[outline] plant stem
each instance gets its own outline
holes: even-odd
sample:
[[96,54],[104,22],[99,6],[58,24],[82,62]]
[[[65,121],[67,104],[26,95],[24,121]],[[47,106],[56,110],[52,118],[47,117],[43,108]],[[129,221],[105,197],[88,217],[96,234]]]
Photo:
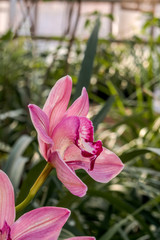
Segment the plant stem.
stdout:
[[36,194],[45,181],[48,176],[54,167],[49,163],[48,162],[38,178],[37,179],[33,186],[31,188],[27,196],[24,200],[24,201],[20,203],[20,204],[16,206],[16,212],[17,212],[23,209],[29,204]]

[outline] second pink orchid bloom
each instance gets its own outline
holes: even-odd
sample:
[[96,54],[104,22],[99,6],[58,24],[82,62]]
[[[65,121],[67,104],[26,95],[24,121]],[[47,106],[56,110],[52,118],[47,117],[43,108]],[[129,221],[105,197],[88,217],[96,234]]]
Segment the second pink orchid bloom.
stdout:
[[37,131],[40,151],[44,158],[56,168],[58,178],[68,189],[71,193],[80,197],[85,196],[88,187],[79,179],[75,173],[75,170],[79,169],[83,169],[94,179],[99,182],[106,183],[116,176],[123,168],[123,164],[116,154],[103,147],[101,141],[94,142],[94,132],[92,122],[87,117],[89,109],[89,101],[87,92],[85,88],[83,88],[81,96],[67,109],[71,94],[72,86],[72,81],[70,77],[66,76],[57,81],[50,93],[42,110],[37,106],[33,104],[29,104],[29,108],[32,121]]
[[[43,207],[33,210],[22,215],[19,219],[14,222],[15,218],[15,209],[14,192],[13,187],[8,177],[4,172],[0,170],[0,240],[57,240],[63,226],[67,220],[70,214],[70,212],[68,209],[55,207]],[[95,237],[73,237],[65,240],[95,240]]]

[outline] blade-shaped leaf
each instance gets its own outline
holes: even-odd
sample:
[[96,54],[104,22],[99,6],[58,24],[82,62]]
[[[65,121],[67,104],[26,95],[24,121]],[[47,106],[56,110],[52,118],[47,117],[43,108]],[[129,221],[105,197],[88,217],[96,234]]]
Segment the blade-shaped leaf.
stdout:
[[59,240],[62,240],[73,237],[75,236],[69,231],[65,229],[62,229],[60,236],[59,235]]
[[42,161],[40,162],[33,167],[29,172],[27,176],[23,182],[17,199],[16,201],[16,205],[23,201],[27,195],[30,189],[33,185],[36,180],[42,171],[46,164],[46,162],[44,161]]
[[[17,140],[12,149],[10,153],[6,164],[4,168],[4,170],[11,179],[12,177],[11,181],[16,184],[16,183],[20,177],[21,173],[22,175],[23,169],[27,159],[23,157],[22,159],[22,156],[23,152],[24,152],[32,140],[32,138],[30,136],[24,135]],[[14,173],[13,169],[15,169],[15,165],[17,167],[15,173]],[[18,178],[14,180],[14,176],[16,176],[17,174]],[[20,158],[23,161],[20,163]],[[20,167],[19,168],[19,163],[20,165]]]
[[136,157],[147,153],[150,152],[154,153],[160,156],[160,148],[155,148],[147,147],[149,148],[137,149],[133,149],[127,152],[123,153],[120,157],[120,158],[124,163],[127,162],[132,159]]
[[0,114],[0,120],[4,120],[8,118],[13,118],[13,119],[18,117],[23,114],[24,114],[24,113],[23,109],[16,109],[18,110],[14,110],[3,113]]
[[94,130],[96,130],[98,126],[98,124],[102,122],[106,116],[110,109],[113,103],[115,98],[113,97],[115,96],[113,96],[109,97],[109,98],[101,109],[98,113],[98,114],[93,117],[92,121],[94,126]]
[[[152,199],[146,203],[141,206],[141,207],[137,209],[131,214],[126,217],[108,229],[106,233],[104,233],[100,239],[101,240],[108,240],[113,239],[112,237],[114,236],[119,229],[119,228],[128,223],[128,221],[132,215],[134,218],[135,216],[148,207],[153,207],[159,204],[160,200],[160,196],[155,197],[157,198]],[[154,237],[152,238],[152,237],[149,239],[155,239]]]
[[100,23],[99,19],[97,19],[95,26],[87,43],[87,45],[84,58],[82,64],[80,72],[78,79],[74,96],[74,100],[80,96],[82,88],[85,87],[88,89],[90,82],[90,80],[92,72],[93,64],[96,52],[97,45],[98,39],[98,35]]
[[10,172],[9,176],[12,183],[15,189],[17,189],[20,183],[21,179],[24,169],[24,167],[26,163],[28,160],[28,158],[27,157],[19,156],[16,160],[12,166],[11,170],[10,168]]
[[3,40],[8,41],[12,39],[13,39],[13,32],[10,30],[8,30],[5,34],[0,37],[0,41],[1,40],[5,41]]
[[[134,206],[133,206],[125,201],[120,197],[116,196],[116,197],[110,193],[97,191],[95,190],[90,190],[89,189],[88,194],[98,197],[98,196],[105,199],[111,203],[116,208],[122,210],[128,214],[132,214],[136,211]],[[150,239],[154,240],[155,239],[152,233],[148,227],[143,216],[144,215],[136,214],[138,213],[134,214],[135,219],[137,220],[146,233],[148,233],[150,237]],[[115,233],[115,230],[118,231],[120,226],[118,224],[118,228],[116,224],[116,230],[115,228],[113,232],[111,230],[112,237]],[[104,237],[102,236],[101,240],[112,239],[107,237],[108,233],[104,236],[107,238],[102,238]],[[110,235],[108,236],[110,237]]]

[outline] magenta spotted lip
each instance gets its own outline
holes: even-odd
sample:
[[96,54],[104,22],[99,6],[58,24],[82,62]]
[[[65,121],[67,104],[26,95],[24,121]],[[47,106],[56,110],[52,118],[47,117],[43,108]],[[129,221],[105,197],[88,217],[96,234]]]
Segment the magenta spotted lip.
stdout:
[[68,76],[66,76],[57,81],[53,88],[51,90],[42,110],[37,106],[33,104],[28,105],[33,124],[38,134],[38,139],[40,151],[44,158],[56,168],[58,178],[72,194],[82,197],[86,194],[87,186],[76,176],[75,170],[80,169],[84,169],[95,181],[106,183],[120,173],[123,168],[123,164],[116,154],[102,147],[102,142],[99,140],[94,143],[94,131],[92,122],[87,117],[89,109],[89,101],[87,91],[83,87],[81,96],[67,109],[71,94],[72,88],[72,79]]

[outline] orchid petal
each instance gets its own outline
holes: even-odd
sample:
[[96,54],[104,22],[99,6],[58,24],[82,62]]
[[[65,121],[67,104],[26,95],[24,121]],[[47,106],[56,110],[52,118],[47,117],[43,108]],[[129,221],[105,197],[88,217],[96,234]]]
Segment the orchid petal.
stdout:
[[85,117],[79,117],[80,121],[80,128],[79,130],[80,134],[80,138],[87,142],[93,142],[94,139],[93,138],[94,131],[92,122],[87,118]]
[[61,229],[67,220],[71,212],[67,209],[55,207],[43,207],[31,211],[21,216],[11,227],[11,238],[14,240],[44,240],[57,240],[58,237],[60,233]]
[[87,171],[90,176],[94,179],[99,182],[107,183],[121,172],[124,166],[123,164],[117,155],[109,150],[105,148],[104,147],[102,153],[98,156],[95,162],[95,166],[93,171]]
[[48,144],[53,144],[53,142],[49,135],[49,120],[46,114],[37,106],[33,104],[29,104],[28,107],[30,112],[31,118],[35,128],[36,128],[37,131],[39,136],[42,141]]
[[95,180],[99,182],[106,183],[119,174],[122,170],[124,166],[123,164],[116,154],[105,148],[103,148],[103,150],[100,155],[99,155],[95,161],[95,164],[93,170],[90,170],[90,163],[89,159],[82,156],[80,150],[75,146],[73,145],[67,149],[64,155],[65,162],[66,162],[68,166],[73,168],[74,170],[79,169],[83,169]]
[[88,95],[85,87],[84,89],[83,87],[82,92],[82,93],[80,97],[74,101],[74,103],[70,106],[68,110],[66,111],[65,116],[87,116],[89,109],[89,102]]
[[44,113],[45,112],[49,119],[50,123],[50,132],[52,132],[54,128],[57,124],[62,118],[63,117],[68,105],[71,93],[72,87],[72,79],[68,76],[66,76],[57,81],[53,88],[51,90],[49,95],[43,108]]
[[8,177],[4,172],[0,170],[0,229],[2,229],[5,223],[6,222],[9,226],[12,224],[13,224],[15,217],[15,209],[14,192],[13,187]]
[[55,128],[53,132],[53,137],[52,137],[54,144],[54,150],[58,150],[59,151],[61,156],[63,157],[63,154],[67,147],[72,144],[75,143],[78,138],[79,135],[78,132],[80,124],[79,118],[75,116],[69,116],[71,117],[63,118],[62,120]]
[[66,240],[96,240],[96,238],[94,237],[81,236],[79,237],[73,237],[65,239]]
[[93,126],[91,121],[85,117],[79,117],[80,121],[79,133],[79,137],[77,140],[77,145],[81,150],[81,152],[82,156],[90,158],[90,170],[93,170],[96,158],[97,158],[102,151],[102,143],[99,139],[97,142],[93,142]]
[[52,147],[52,145],[49,145],[42,141],[40,137],[38,136],[39,149],[41,154],[42,154],[42,155],[46,160],[47,162],[47,155],[48,149]]
[[75,173],[63,160],[58,153],[59,152],[53,152],[52,155],[48,161],[55,167],[57,172],[57,176],[59,179],[71,193],[77,196],[82,197],[86,194],[87,188],[87,186],[79,179]]

